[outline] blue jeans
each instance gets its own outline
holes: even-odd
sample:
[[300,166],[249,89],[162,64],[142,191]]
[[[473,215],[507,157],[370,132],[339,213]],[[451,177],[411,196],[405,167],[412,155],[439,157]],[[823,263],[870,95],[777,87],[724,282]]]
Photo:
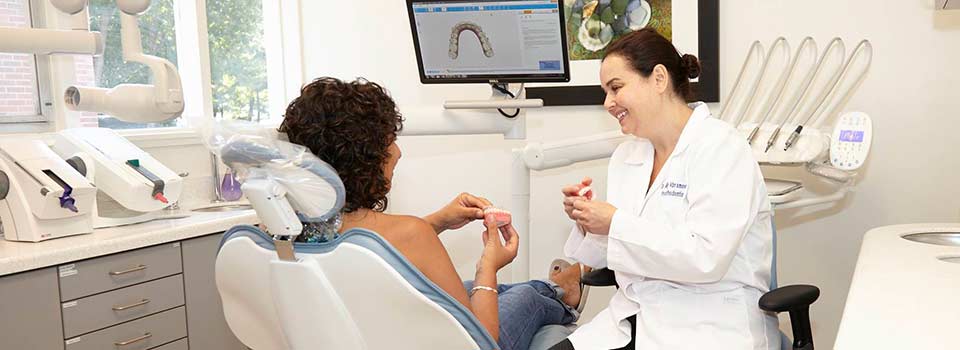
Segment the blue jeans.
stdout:
[[[527,282],[512,284],[501,284],[497,286],[498,294],[499,335],[498,344],[502,350],[527,350],[532,341],[534,334],[543,326],[554,324],[559,324],[563,325],[575,322],[579,316],[576,310],[563,303],[561,299],[564,294],[563,290],[553,282],[548,280],[532,280]],[[464,286],[468,291],[473,288],[473,281],[465,281]]]

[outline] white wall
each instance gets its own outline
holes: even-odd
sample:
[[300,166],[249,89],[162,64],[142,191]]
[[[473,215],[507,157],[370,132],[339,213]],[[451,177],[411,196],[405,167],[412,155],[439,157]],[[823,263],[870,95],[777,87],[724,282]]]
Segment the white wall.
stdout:
[[955,174],[960,170],[959,139],[951,133],[960,126],[957,111],[960,107],[960,68],[960,11],[934,13],[932,1],[791,1],[725,1],[721,7],[721,62],[724,87],[728,88],[751,39],[770,41],[777,35],[785,35],[796,44],[804,35],[813,35],[823,47],[832,36],[844,37],[849,50],[862,38],[870,39],[874,47],[873,65],[867,79],[844,110],[863,110],[873,116],[875,135],[871,158],[862,170],[859,190],[840,207],[810,215],[805,211],[778,212],[780,284],[805,283],[819,285],[823,295],[812,309],[815,337],[819,347],[832,348],[863,233],[876,226],[914,222],[960,221],[960,185]]
[[[873,41],[875,57],[870,75],[844,110],[862,110],[873,116],[876,135],[871,159],[863,170],[858,192],[837,207],[777,213],[780,232],[780,284],[807,283],[818,285],[823,294],[812,310],[818,347],[832,348],[862,235],[871,227],[898,223],[960,220],[960,186],[955,178],[960,169],[960,138],[953,136],[960,128],[957,112],[960,108],[960,12],[933,13],[933,1],[730,0],[722,2],[720,18],[722,92],[728,90],[751,41],[759,39],[768,44],[777,36],[784,35],[795,44],[809,34],[823,45],[835,35],[845,39],[850,50],[862,37]],[[305,72],[307,80],[323,75],[344,78],[362,76],[388,87],[411,123],[424,113],[438,113],[440,101],[446,98],[483,98],[490,93],[484,85],[420,85],[406,11],[401,0],[364,1],[303,1],[303,25]],[[403,137],[400,142],[404,152],[391,199],[391,212],[426,215],[463,190],[482,195],[505,207],[509,200],[509,149],[523,144],[496,136],[432,137]],[[559,188],[587,174],[597,179],[602,194],[606,161],[596,161],[534,174],[531,191],[533,232],[522,232],[532,237],[531,271],[534,277],[544,277],[548,262],[561,254],[561,246],[571,225],[561,211]],[[528,141],[549,141],[616,129],[616,123],[598,106],[541,109],[528,113]],[[462,276],[469,278],[480,250],[479,225],[473,224],[457,232],[448,232],[442,235]],[[596,308],[609,293],[595,293],[603,296],[592,299],[591,308]],[[778,175],[797,175],[797,171],[772,169]]]

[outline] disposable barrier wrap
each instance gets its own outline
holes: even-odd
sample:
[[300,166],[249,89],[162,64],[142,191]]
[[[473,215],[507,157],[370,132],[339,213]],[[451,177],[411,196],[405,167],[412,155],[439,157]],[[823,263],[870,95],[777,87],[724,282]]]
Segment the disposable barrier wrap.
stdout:
[[305,147],[280,140],[278,135],[257,124],[234,121],[220,121],[211,124],[203,129],[205,143],[210,150],[219,156],[223,163],[232,169],[241,183],[253,179],[269,179],[281,185],[287,190],[287,198],[303,222],[325,222],[337,216],[345,203],[345,188],[335,169],[315,156]]

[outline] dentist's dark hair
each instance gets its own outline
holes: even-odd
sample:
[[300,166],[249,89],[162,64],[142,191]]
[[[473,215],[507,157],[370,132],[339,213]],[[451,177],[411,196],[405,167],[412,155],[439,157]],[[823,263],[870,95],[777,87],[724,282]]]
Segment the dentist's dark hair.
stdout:
[[688,102],[694,102],[696,98],[689,80],[699,77],[702,68],[696,56],[688,54],[681,55],[672,43],[652,28],[644,28],[625,35],[614,42],[606,49],[604,59],[611,56],[618,56],[628,61],[633,70],[645,78],[650,76],[654,68],[659,64],[664,66],[669,73],[673,89],[677,96]]
[[301,88],[301,95],[293,100],[288,106],[278,131],[286,134],[290,142],[306,147],[315,155],[336,169],[345,186],[346,200],[343,211],[349,213],[364,208],[382,212],[387,208],[390,180],[386,178],[383,167],[390,155],[388,149],[402,128],[403,119],[395,103],[386,90],[379,85],[361,78],[350,82],[323,76]]

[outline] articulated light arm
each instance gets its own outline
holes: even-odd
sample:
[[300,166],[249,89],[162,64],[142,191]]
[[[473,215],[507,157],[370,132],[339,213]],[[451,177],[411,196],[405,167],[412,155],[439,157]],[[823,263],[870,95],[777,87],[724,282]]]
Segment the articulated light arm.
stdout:
[[[175,66],[167,60],[142,53],[141,37],[137,17],[149,8],[151,0],[117,0],[116,5],[121,11],[121,32],[123,57],[125,61],[141,63],[149,67],[153,75],[153,85],[139,84],[122,84],[110,89],[80,86],[70,86],[64,93],[65,105],[72,110],[109,114],[123,121],[146,123],[166,121],[181,116],[184,106],[181,81]],[[81,30],[57,30],[53,29],[0,27],[0,52],[39,54],[82,54],[103,55],[105,43],[100,33]],[[87,6],[87,0],[50,0],[54,7],[71,16],[79,15]]]
[[139,84],[122,84],[110,89],[79,86],[70,86],[64,96],[67,107],[72,110],[105,113],[127,122],[153,123],[166,121],[181,116],[184,106],[181,81],[175,66],[167,60],[142,53],[141,35],[137,19],[139,15],[146,11],[150,5],[150,0],[117,0],[116,4],[121,11],[121,41],[124,61],[142,63],[152,70],[153,85]]

